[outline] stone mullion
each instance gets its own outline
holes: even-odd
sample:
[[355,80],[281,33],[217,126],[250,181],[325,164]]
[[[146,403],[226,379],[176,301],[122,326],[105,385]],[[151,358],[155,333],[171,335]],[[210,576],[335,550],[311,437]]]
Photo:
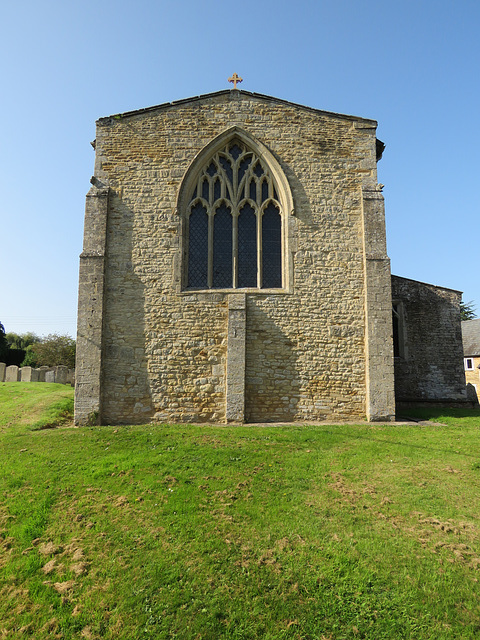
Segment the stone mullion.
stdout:
[[238,172],[239,166],[243,158],[243,154],[241,154],[233,164],[233,186],[232,203],[233,207],[231,212],[232,216],[232,249],[233,287],[234,289],[238,288],[238,217],[239,213],[238,204],[239,195]]
[[189,266],[190,268],[189,260],[190,228],[190,224],[191,206],[187,216],[185,216],[185,232],[184,237],[188,239],[184,244],[184,263],[186,267],[183,271],[184,282],[182,286],[188,286],[189,278]]
[[239,215],[237,206],[236,208],[232,208],[232,250],[233,266],[233,287],[234,289],[238,288],[238,215]]
[[[244,199],[246,199],[250,196],[247,192],[247,185],[248,187],[251,171],[249,166],[246,171],[239,185],[237,195],[238,198],[243,187],[244,191]],[[239,204],[239,202],[236,203]]]
[[255,177],[256,190],[257,218],[257,258],[258,262],[257,267],[257,284],[258,288],[261,288],[263,284],[263,255],[262,236],[263,210],[261,206],[261,200],[262,196],[261,189],[261,178],[258,178],[254,173]]
[[249,166],[246,172],[244,177],[245,183],[245,197],[246,199],[250,199],[250,183],[252,176],[254,177],[253,171],[253,167],[256,161],[256,157],[252,154],[252,161]]
[[227,200],[231,200],[228,194],[228,177],[219,162],[217,164],[217,174],[220,179],[221,183],[221,197]]
[[214,202],[214,181],[215,175],[213,178],[209,176],[208,178],[209,188],[209,205],[212,206]]
[[241,155],[237,160],[232,162],[232,182],[233,190],[232,199],[235,204],[237,203],[238,187],[238,169],[239,163],[242,157]]
[[257,205],[256,209],[257,227],[257,287],[260,288],[262,287],[263,275],[263,258],[262,235],[262,225],[263,213]]
[[223,176],[220,176],[221,192],[221,198],[227,199],[227,188],[224,178],[223,180]]
[[207,287],[212,289],[213,283],[213,243],[214,221],[214,213],[210,205],[207,212],[208,216],[208,259],[207,282]]

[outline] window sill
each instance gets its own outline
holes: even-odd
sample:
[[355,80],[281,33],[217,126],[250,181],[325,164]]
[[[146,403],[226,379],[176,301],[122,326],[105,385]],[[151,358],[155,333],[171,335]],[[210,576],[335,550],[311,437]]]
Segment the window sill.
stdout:
[[204,295],[221,294],[241,294],[272,295],[286,295],[291,293],[289,290],[281,288],[262,289],[256,288],[239,288],[235,289],[231,288],[225,289],[215,289],[185,289],[178,291],[178,295],[185,296],[200,294]]

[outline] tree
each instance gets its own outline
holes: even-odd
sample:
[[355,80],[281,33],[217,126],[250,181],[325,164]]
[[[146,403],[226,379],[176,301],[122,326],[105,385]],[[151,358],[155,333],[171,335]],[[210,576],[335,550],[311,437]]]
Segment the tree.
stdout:
[[33,348],[33,344],[31,344],[26,347],[24,354],[25,352],[24,358],[20,366],[23,367],[28,366],[32,367],[36,367],[37,365],[37,357]]
[[40,337],[33,332],[29,332],[22,334],[17,334],[13,332],[6,333],[6,338],[10,348],[13,349],[26,350],[28,346],[40,341]]
[[0,361],[4,361],[5,354],[9,347],[7,342],[6,337],[4,326],[0,321]]
[[28,332],[23,334],[19,334],[12,332],[5,333],[6,345],[6,350],[4,351],[2,360],[8,365],[26,366],[27,364],[34,367],[34,361],[30,362],[26,362],[25,360],[27,353],[26,351],[28,347],[36,342],[40,341],[40,339],[34,332]]
[[41,338],[41,340],[31,345],[32,350],[36,360],[36,366],[53,366],[64,365],[70,368],[74,368],[75,364],[75,351],[76,343],[70,336],[53,333]]
[[477,317],[476,312],[476,307],[473,301],[467,302],[461,302],[460,305],[461,320],[464,321],[473,319]]

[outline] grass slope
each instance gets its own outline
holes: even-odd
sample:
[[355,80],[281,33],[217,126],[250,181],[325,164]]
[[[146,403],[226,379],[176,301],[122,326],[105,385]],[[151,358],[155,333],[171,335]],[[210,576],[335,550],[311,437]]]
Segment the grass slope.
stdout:
[[[168,426],[64,428],[34,431],[14,425],[0,429],[0,480],[3,500],[0,509],[0,638],[197,639],[279,639],[472,639],[480,636],[479,574],[480,562],[480,492],[479,413],[456,418],[453,411],[442,419],[449,425],[240,427]],[[0,401],[6,388],[0,384]],[[40,419],[35,409],[33,423]]]
[[19,427],[27,427],[31,429],[39,429],[52,427],[72,420],[73,414],[73,388],[68,386],[48,383],[17,383],[0,383],[0,435],[8,428],[9,432],[17,431]]

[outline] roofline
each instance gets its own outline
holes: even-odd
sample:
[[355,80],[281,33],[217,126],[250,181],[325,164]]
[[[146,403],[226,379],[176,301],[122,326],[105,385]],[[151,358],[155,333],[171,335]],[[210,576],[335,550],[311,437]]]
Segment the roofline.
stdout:
[[96,122],[101,123],[112,119],[121,119],[154,111],[206,99],[223,95],[241,94],[269,101],[276,102],[290,106],[304,109],[311,112],[323,114],[353,121],[359,121],[371,124],[372,128],[376,128],[378,124],[376,120],[322,110],[263,94],[236,89],[227,89],[165,103],[145,108],[120,113],[100,118]]
[[425,282],[399,276],[397,276],[393,274],[391,274],[393,278],[394,277],[399,279],[406,280],[420,284],[421,284],[443,290],[450,291],[461,294],[463,294],[463,291],[445,287]]

